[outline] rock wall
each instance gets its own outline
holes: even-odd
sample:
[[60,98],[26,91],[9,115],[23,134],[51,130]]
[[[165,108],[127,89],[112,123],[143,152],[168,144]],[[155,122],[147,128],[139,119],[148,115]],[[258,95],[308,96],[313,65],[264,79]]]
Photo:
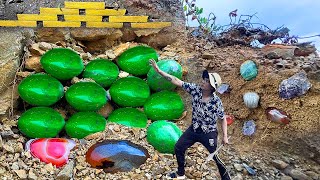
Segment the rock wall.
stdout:
[[0,31],[1,36],[0,47],[0,105],[0,115],[5,114],[11,105],[11,99],[17,99],[16,95],[13,96],[11,92],[14,94],[16,94],[12,87],[15,75],[20,65],[23,54],[23,49],[27,39],[28,39],[32,36],[33,32],[25,29],[13,29],[1,28]]
[[[82,44],[87,47],[85,50],[91,53],[98,52],[103,52],[118,42],[122,41],[123,42],[134,41],[144,43],[156,48],[162,48],[174,42],[184,34],[185,24],[185,20],[181,1],[177,0],[165,0],[161,1],[151,0],[142,0],[124,1],[126,0],[114,1],[90,0],[90,2],[104,2],[108,8],[122,8],[127,9],[127,15],[144,15],[149,16],[149,21],[172,22],[172,26],[161,29],[133,29],[129,27],[125,27],[120,29],[92,29],[88,28],[84,29],[76,28],[62,28],[58,29],[48,28],[42,28],[37,30],[37,41],[41,41],[54,43],[60,41],[66,41],[73,37],[77,41],[81,41]],[[16,14],[34,13],[35,14],[39,13],[40,7],[63,7],[64,3],[64,0],[50,1],[46,0],[35,3],[33,0],[26,0],[22,1],[0,1],[0,14],[4,19],[17,20]],[[82,1],[88,1],[86,0],[77,0],[77,2]]]

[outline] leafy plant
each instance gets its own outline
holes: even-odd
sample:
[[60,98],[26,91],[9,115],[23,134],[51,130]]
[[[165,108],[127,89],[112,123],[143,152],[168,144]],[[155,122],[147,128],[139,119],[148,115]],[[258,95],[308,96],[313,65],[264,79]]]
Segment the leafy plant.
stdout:
[[216,22],[216,17],[214,13],[210,13],[207,18],[203,16],[203,8],[196,6],[196,0],[183,0],[182,2],[183,4],[183,8],[187,19],[187,23],[189,27],[188,21],[190,16],[192,21],[195,20],[199,23],[199,27],[201,31],[205,33],[206,35],[210,35],[212,33],[216,34],[221,28],[221,26],[217,25]]

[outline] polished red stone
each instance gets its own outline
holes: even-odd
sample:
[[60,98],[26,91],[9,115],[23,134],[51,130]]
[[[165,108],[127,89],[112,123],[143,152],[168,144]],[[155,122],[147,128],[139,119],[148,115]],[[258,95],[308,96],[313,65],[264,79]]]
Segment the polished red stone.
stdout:
[[270,107],[266,109],[266,114],[269,120],[271,120],[271,121],[283,124],[288,124],[290,122],[291,118],[292,117],[285,112],[279,109],[272,107]]
[[116,140],[107,140],[97,143],[90,147],[86,154],[86,160],[91,166],[99,169],[103,168],[105,172],[114,173],[120,171],[130,171],[134,168],[137,168],[144,163],[149,156],[147,151],[144,147],[135,144],[129,141],[123,140],[120,141]]
[[231,115],[226,115],[227,125],[231,125],[234,121],[234,117]]
[[40,139],[32,139],[27,142],[26,147],[27,151],[31,151],[29,152],[35,157],[46,163],[53,163],[51,164],[58,166],[56,167],[60,167],[62,166],[68,162],[68,156],[70,152],[70,150],[74,147],[76,143],[72,140],[60,138],[42,138]]

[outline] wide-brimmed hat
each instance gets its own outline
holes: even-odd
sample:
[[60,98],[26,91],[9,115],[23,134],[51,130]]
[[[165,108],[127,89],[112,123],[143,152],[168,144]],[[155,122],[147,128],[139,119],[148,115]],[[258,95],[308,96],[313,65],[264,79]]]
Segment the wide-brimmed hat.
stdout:
[[205,78],[209,79],[209,81],[212,87],[214,87],[216,89],[220,86],[222,82],[221,79],[220,75],[217,73],[210,73],[206,70],[204,70],[203,73],[202,78],[205,79]]
[[220,86],[222,82],[221,79],[220,75],[217,73],[209,73],[209,79],[211,86],[212,86],[216,89]]

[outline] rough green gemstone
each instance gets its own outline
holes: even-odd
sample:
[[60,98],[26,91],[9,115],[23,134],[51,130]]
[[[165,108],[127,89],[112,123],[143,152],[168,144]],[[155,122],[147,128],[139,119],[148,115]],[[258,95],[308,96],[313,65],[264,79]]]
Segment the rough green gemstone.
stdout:
[[182,114],[184,110],[184,104],[180,96],[176,92],[168,91],[163,91],[152,94],[149,99],[147,101],[144,106],[144,110],[148,118],[152,119],[153,120],[171,120],[178,119]]
[[75,138],[81,139],[91,134],[98,132],[105,131],[106,121],[104,117],[94,112],[78,112],[71,116],[69,119],[66,123],[65,129],[67,133],[70,137]]
[[29,76],[22,80],[18,87],[18,90],[20,97],[28,103],[35,106],[49,106],[57,102],[58,101],[63,97],[64,93],[63,85],[56,79],[46,74],[34,74]]
[[154,122],[148,127],[147,132],[147,139],[148,143],[152,145],[155,149],[161,153],[167,153],[174,154],[174,148],[176,143],[182,134],[182,132],[176,124],[174,123],[163,120],[159,121]]
[[119,79],[111,85],[109,92],[112,99],[115,103],[121,106],[128,107],[134,107],[143,106],[146,101],[150,95],[150,89],[146,82],[143,80],[139,78],[131,76],[132,77],[128,77]]
[[121,124],[127,126],[131,127],[144,128],[147,126],[147,116],[142,112],[137,109],[133,108],[121,108],[112,112],[109,116],[107,121],[109,122],[113,122]]
[[255,62],[251,60],[248,60],[244,62],[240,67],[240,73],[242,77],[246,80],[248,80],[248,81],[253,79],[257,76],[258,72],[258,70],[257,66]]
[[[151,89],[155,91],[170,90],[174,90],[176,86],[171,83],[171,82],[167,80],[158,73],[152,68],[151,68],[148,73],[147,76],[147,82]],[[157,63],[158,67],[163,71],[180,79],[182,78],[182,69],[181,65],[174,60],[162,60],[158,62]]]
[[18,127],[21,132],[25,135],[30,138],[49,138],[57,136],[60,131],[61,131],[65,124],[65,122],[61,114],[54,110],[54,109],[46,107],[35,107],[28,110],[22,114],[18,121]]
[[112,83],[116,80],[119,74],[119,67],[110,60],[102,59],[97,59],[92,61],[87,64],[83,73],[83,77],[92,79],[96,82],[103,87],[110,87]]
[[82,60],[79,55],[75,52],[69,49],[65,48],[54,48],[54,49],[47,51],[41,58],[40,62],[46,72],[50,74],[54,77],[60,80],[67,80],[72,78],[80,74],[83,70],[84,66]]
[[107,103],[107,94],[104,88],[94,82],[78,82],[70,87],[66,92],[65,96],[68,103],[77,110],[80,111],[97,111]]
[[118,58],[118,64],[121,69],[131,74],[136,75],[146,75],[151,67],[149,64],[149,60],[151,59],[158,60],[158,55],[156,51],[153,48],[145,46],[138,46],[131,48],[122,53]]

